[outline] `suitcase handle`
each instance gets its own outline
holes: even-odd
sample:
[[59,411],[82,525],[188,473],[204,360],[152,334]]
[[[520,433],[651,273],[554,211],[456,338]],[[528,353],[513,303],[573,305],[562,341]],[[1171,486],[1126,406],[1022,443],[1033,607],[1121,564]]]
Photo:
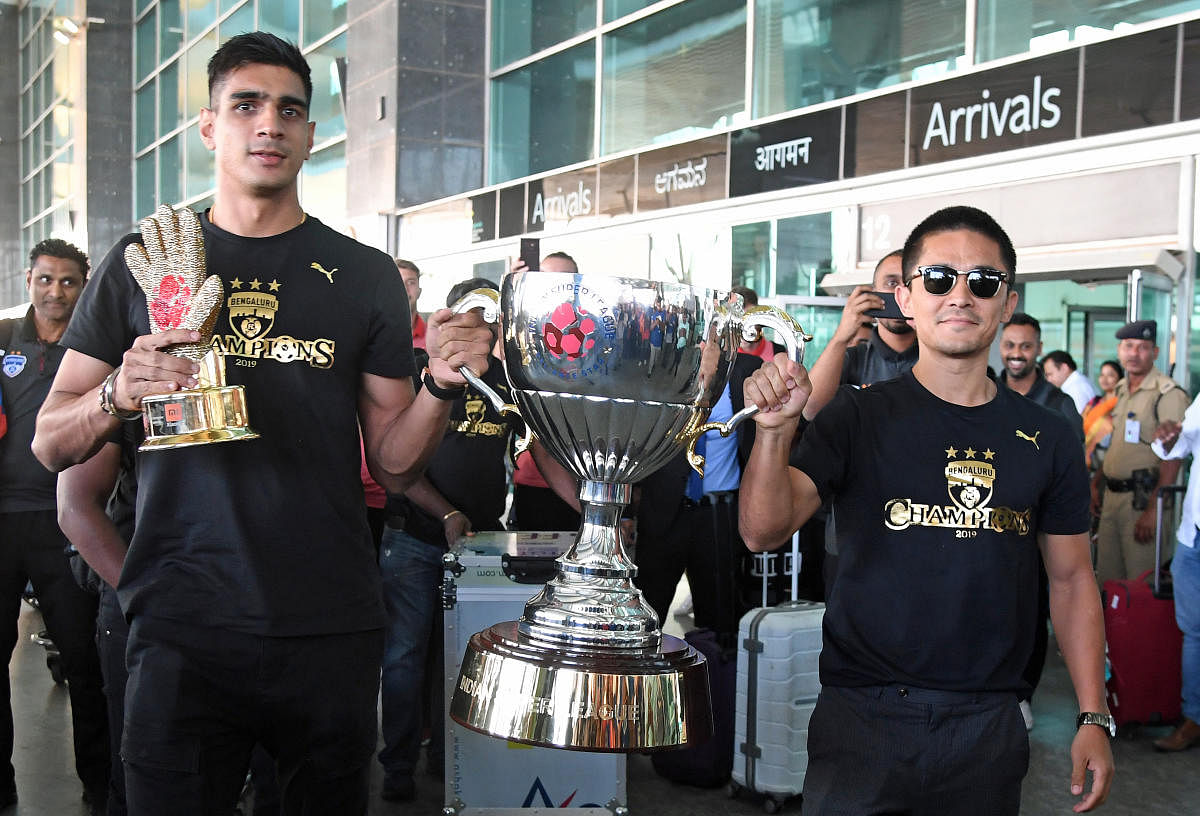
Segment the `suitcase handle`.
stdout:
[[544,557],[526,556],[517,556],[506,554],[501,556],[501,565],[506,577],[517,583],[524,584],[544,584],[556,574],[557,568],[556,560]]

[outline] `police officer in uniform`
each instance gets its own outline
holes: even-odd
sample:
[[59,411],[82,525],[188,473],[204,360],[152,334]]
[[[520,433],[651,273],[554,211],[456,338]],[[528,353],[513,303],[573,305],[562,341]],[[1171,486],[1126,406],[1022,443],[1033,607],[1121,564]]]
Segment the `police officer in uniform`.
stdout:
[[1098,581],[1135,578],[1154,567],[1154,538],[1156,531],[1156,497],[1160,486],[1169,485],[1175,481],[1180,466],[1178,461],[1159,461],[1151,449],[1155,428],[1164,421],[1180,422],[1189,402],[1187,393],[1176,383],[1153,366],[1158,354],[1156,320],[1142,320],[1127,324],[1117,332],[1119,359],[1127,372],[1116,388],[1117,401],[1112,414],[1114,425],[1111,446],[1092,484],[1092,507],[1099,515],[1096,571]]

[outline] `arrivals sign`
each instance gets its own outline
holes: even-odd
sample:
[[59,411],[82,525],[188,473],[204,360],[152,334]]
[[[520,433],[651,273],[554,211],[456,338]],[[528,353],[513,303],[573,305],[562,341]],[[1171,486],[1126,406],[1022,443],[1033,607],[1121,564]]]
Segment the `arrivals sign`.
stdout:
[[1074,50],[911,89],[909,146],[910,166],[915,166],[1049,143],[1074,138],[1076,134],[1076,108],[1080,51]]
[[842,108],[838,107],[810,114],[732,132],[730,146],[730,196],[734,197],[837,180],[839,176]]
[[723,134],[641,154],[638,159],[637,207],[639,211],[655,210],[722,199],[726,197],[726,135]]
[[529,182],[526,201],[526,232],[533,232],[563,227],[580,219],[593,217],[596,213],[597,195],[597,171],[594,166]]

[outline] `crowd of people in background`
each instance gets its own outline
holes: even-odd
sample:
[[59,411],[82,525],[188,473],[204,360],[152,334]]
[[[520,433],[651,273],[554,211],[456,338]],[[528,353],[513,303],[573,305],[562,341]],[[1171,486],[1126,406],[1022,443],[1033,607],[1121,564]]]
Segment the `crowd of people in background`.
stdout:
[[[330,365],[239,357],[261,441],[136,456],[141,397],[196,386],[199,367],[164,350],[200,339],[191,329],[151,332],[144,304],[162,295],[134,278],[127,260],[144,239],[131,234],[105,257],[89,284],[87,255],[62,241],[40,243],[31,255],[29,314],[5,325],[3,394],[9,429],[0,449],[0,558],[11,656],[19,594],[31,580],[69,678],[77,771],[93,814],[229,813],[252,766],[261,813],[364,813],[381,695],[385,800],[412,799],[423,739],[428,772],[442,774],[441,555],[471,531],[571,529],[580,523],[574,478],[536,443],[509,468],[505,456],[521,428],[463,381],[467,366],[503,395],[508,387],[495,352],[496,335],[476,312],[417,314],[421,270],[337,234],[300,210],[295,177],[313,142],[310,69],[295,47],[261,32],[232,38],[213,56],[199,134],[218,155],[215,204],[198,219],[210,270],[236,290],[248,272],[279,294],[274,327],[295,337],[337,339]],[[862,812],[868,799],[903,812],[917,791],[960,812],[1015,813],[1051,619],[1084,713],[1073,747],[1072,790],[1086,810],[1103,802],[1112,777],[1104,701],[1098,580],[1137,577],[1154,568],[1155,500],[1200,441],[1200,407],[1162,370],[1155,321],[1133,321],[1116,333],[1118,359],[1099,364],[1094,385],[1065,350],[1043,351],[1039,319],[1017,311],[1016,254],[1005,232],[986,213],[959,206],[934,213],[849,296],[836,331],[808,372],[764,336],[742,342],[710,419],[724,421],[752,402],[762,410],[728,440],[711,431],[696,445],[709,462],[702,478],[679,457],[637,486],[629,524],[639,587],[662,619],[686,574],[696,623],[731,638],[749,605],[738,585],[749,550],[776,550],[799,529],[810,568],[802,595],[827,602],[822,700],[813,721],[805,812]],[[1200,561],[1195,552],[1200,493],[1192,479],[1173,551],[1178,622],[1184,633],[1184,722],[1156,747],[1177,752],[1200,741]],[[691,311],[659,300],[652,309],[618,313],[617,326],[629,358],[672,370],[702,328]],[[963,518],[1000,520],[959,525],[970,546],[945,547],[956,531],[930,520],[947,493]],[[889,765],[898,739],[921,756],[914,780]],[[96,576],[86,590],[72,578],[68,539]],[[12,762],[0,776],[0,810],[17,800]],[[939,711],[937,728],[911,729],[913,705]],[[569,254],[551,253],[542,270],[579,272]],[[496,282],[472,277],[451,288],[447,307],[466,291]],[[752,289],[734,287],[748,306],[758,301]],[[0,747],[14,750],[11,726]]]

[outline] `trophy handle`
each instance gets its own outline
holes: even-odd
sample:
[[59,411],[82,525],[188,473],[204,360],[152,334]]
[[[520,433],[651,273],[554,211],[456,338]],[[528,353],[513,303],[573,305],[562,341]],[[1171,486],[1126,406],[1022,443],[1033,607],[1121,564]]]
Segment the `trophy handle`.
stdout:
[[[499,324],[501,313],[498,293],[495,289],[479,288],[467,293],[450,307],[453,313],[460,314],[475,308],[482,308],[484,321],[491,324]],[[474,372],[464,365],[458,372],[477,390],[486,396],[498,414],[521,417],[519,407],[511,403],[506,403],[502,397],[488,385]],[[526,421],[524,436],[514,445],[514,458],[526,450],[532,442],[532,430]]]
[[[742,325],[742,335],[748,342],[756,338],[755,327],[774,328],[786,346],[789,358],[800,364],[803,363],[805,344],[813,339],[789,313],[777,307],[754,306],[745,310]],[[744,408],[724,423],[712,422],[702,424],[688,432],[687,458],[691,467],[702,476],[704,472],[704,458],[695,452],[696,443],[702,434],[712,430],[718,430],[722,437],[728,437],[742,423],[759,411],[755,404]]]

